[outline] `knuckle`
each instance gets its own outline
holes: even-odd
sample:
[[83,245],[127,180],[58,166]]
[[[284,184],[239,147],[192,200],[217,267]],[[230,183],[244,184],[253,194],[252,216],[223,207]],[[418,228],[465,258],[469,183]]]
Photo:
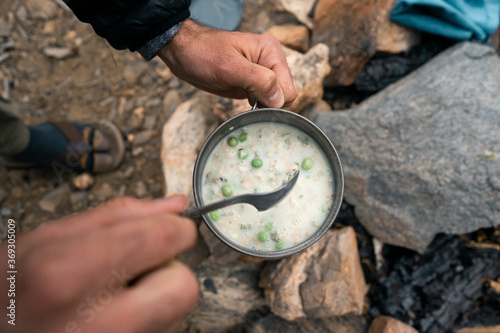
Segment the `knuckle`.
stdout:
[[260,43],[262,47],[269,47],[274,48],[281,47],[281,45],[280,43],[274,36],[270,35],[259,35],[261,36]]
[[262,75],[262,88],[266,93],[271,94],[275,93],[277,82],[277,78],[275,73],[271,71],[265,71]]
[[133,207],[133,206],[139,202],[138,200],[130,197],[120,197],[115,199],[114,199],[105,204],[106,209],[108,209],[112,211],[119,211],[128,210]]

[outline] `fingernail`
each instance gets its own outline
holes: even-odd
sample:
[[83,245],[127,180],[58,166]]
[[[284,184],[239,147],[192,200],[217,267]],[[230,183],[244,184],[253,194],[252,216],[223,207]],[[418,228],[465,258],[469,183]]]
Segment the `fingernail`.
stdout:
[[273,108],[281,108],[284,104],[285,101],[283,92],[281,90],[277,90],[273,96],[269,98],[268,103],[269,106]]

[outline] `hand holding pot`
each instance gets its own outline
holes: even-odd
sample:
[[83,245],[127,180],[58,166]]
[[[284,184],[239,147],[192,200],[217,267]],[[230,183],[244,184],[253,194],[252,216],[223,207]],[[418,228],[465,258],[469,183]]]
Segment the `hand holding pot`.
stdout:
[[198,25],[190,20],[185,20],[174,38],[160,49],[158,56],[163,60],[176,76],[200,89],[225,97],[238,98],[248,98],[252,105],[254,96],[265,107],[280,108],[294,101],[297,95],[289,69],[280,43],[273,36],[236,32],[220,31]]

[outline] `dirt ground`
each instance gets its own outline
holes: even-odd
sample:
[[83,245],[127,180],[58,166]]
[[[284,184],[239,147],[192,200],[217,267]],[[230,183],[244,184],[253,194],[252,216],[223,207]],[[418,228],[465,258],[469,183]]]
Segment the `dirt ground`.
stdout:
[[[103,118],[111,120],[122,130],[129,140],[129,147],[125,161],[117,171],[92,176],[94,183],[90,188],[82,191],[75,188],[73,183],[76,173],[59,175],[51,168],[24,170],[8,170],[0,165],[0,215],[1,219],[14,218],[23,231],[30,230],[44,222],[86,210],[119,195],[125,195],[143,198],[158,198],[164,195],[165,188],[160,159],[162,127],[177,105],[190,97],[197,90],[173,76],[165,65],[158,58],[146,63],[138,53],[115,50],[103,39],[96,35],[90,25],[81,22],[63,5],[59,5],[54,15],[50,16],[43,12],[30,14],[28,9],[37,1],[3,0],[0,4],[0,21],[8,32],[0,37],[0,45],[12,45],[3,53],[9,56],[0,65],[0,88],[3,95],[20,104],[22,109],[22,119],[28,124],[35,124],[50,120],[66,120],[88,122]],[[52,212],[42,210],[39,204],[45,195],[66,184],[70,185],[69,194],[55,200],[56,209]],[[54,48],[58,51],[69,52],[68,57],[56,58],[47,55],[47,48]],[[256,31],[255,25],[246,23],[247,29]],[[246,4],[251,5],[263,1],[251,1]]]

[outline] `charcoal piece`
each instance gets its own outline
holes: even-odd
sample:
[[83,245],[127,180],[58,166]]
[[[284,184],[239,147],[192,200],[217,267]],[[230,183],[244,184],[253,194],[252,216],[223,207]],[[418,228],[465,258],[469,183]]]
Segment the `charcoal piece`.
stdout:
[[456,42],[445,39],[435,39],[421,43],[415,46],[408,51],[400,54],[383,56],[378,55],[372,58],[364,67],[362,71],[358,76],[354,84],[357,91],[373,94],[381,90],[405,76],[428,61],[435,56],[455,43]]
[[[422,333],[451,332],[464,314],[473,310],[485,293],[484,281],[485,277],[494,277],[500,275],[500,252],[495,250],[471,248],[466,246],[466,241],[457,236],[443,235],[438,235],[423,255],[417,254],[402,256],[393,266],[393,270],[380,283],[370,295],[372,305],[370,316],[388,315],[400,320],[415,328]],[[396,247],[391,251],[397,251]]]
[[325,87],[324,92],[324,99],[332,104],[337,100],[347,100],[346,106],[351,107],[354,103],[359,104],[365,99],[378,92],[407,75],[430,60],[439,53],[453,45],[456,42],[448,39],[424,34],[423,38],[421,43],[415,46],[408,51],[398,54],[377,54],[373,57],[364,65],[363,69],[356,79],[353,85],[346,87]]
[[500,295],[491,295],[489,291],[486,291],[487,294],[476,301],[475,305],[472,309],[467,312],[467,316],[462,316],[456,320],[454,325],[454,329],[457,329],[467,327],[471,327],[482,326],[486,327],[493,326],[500,326]]

